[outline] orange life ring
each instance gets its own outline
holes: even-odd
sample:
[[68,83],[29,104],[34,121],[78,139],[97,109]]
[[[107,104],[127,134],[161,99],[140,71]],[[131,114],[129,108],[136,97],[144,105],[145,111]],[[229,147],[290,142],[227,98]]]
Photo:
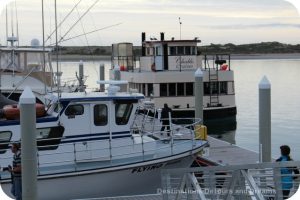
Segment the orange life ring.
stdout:
[[151,70],[154,71],[156,71],[155,63],[154,62],[151,66]]
[[[4,117],[9,120],[19,119],[20,117],[20,110],[16,103],[12,105],[7,105],[3,107]],[[36,107],[36,117],[40,117],[45,116],[46,113],[45,106],[42,104],[37,103],[35,107]]]

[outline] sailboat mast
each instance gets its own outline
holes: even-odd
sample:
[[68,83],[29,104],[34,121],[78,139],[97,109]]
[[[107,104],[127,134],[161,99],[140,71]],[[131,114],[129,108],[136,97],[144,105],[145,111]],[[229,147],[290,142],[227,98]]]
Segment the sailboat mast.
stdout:
[[44,89],[45,95],[47,91],[46,86],[46,71],[45,67],[46,69],[45,65],[46,61],[45,56],[45,31],[44,16],[44,0],[42,0],[42,34],[43,46],[42,44],[43,52],[43,72],[44,76],[43,77],[44,81],[43,79],[44,83]]
[[57,86],[58,92],[58,96],[59,98],[61,94],[60,93],[60,74],[59,70],[58,55],[58,32],[57,27],[58,29],[57,20],[57,0],[55,0],[55,28],[56,42],[55,47],[56,45],[56,61],[57,73],[56,71],[57,75]]

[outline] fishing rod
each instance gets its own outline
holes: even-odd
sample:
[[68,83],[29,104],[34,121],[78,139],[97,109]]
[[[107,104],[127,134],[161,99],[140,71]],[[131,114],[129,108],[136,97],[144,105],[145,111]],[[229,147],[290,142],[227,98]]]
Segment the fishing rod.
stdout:
[[80,17],[68,30],[60,39],[58,42],[59,44],[63,39],[64,41],[65,36],[69,34],[69,33],[80,21],[97,3],[101,0],[96,0],[86,11],[81,17],[80,15]]
[[[66,20],[73,12],[75,10],[82,0],[79,0],[77,3],[71,10],[63,19],[57,26],[56,28],[59,28]],[[55,35],[55,31],[57,30],[52,31],[52,32],[47,38],[45,41],[45,43],[51,38],[54,33]]]
[[[113,27],[123,24],[123,22],[122,22],[115,24],[111,25],[98,29],[82,34],[75,36],[65,39],[59,41],[59,43],[60,43],[74,39],[82,36],[97,32],[103,30]],[[54,43],[52,44],[49,45],[52,46],[56,44]]]

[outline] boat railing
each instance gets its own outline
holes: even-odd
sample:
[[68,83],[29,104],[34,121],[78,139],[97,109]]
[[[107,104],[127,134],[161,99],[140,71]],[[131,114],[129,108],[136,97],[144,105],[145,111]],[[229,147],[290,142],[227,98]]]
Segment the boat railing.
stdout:
[[[180,126],[176,125],[171,125],[173,129],[170,137],[161,137],[160,131],[153,132],[145,130],[142,132],[132,132],[125,144],[123,138],[100,140],[95,140],[87,142],[76,142],[66,143],[62,142],[57,145],[38,146],[39,151],[37,151],[38,173],[43,174],[51,173],[48,171],[44,171],[43,169],[54,167],[52,168],[63,170],[63,166],[68,166],[68,171],[76,171],[80,169],[81,163],[92,163],[99,162],[99,166],[107,167],[116,165],[116,163],[123,164],[127,164],[131,162],[138,162],[156,158],[156,159],[170,156],[178,153],[179,149],[186,148],[186,151],[191,151],[195,148],[196,142],[194,131],[199,121],[192,122],[194,123]],[[11,156],[1,156],[2,163],[10,164],[12,160],[12,154],[8,154]],[[38,141],[46,142],[56,140],[64,141],[66,137],[61,138],[39,139]],[[177,135],[177,131],[182,132],[182,135]]]

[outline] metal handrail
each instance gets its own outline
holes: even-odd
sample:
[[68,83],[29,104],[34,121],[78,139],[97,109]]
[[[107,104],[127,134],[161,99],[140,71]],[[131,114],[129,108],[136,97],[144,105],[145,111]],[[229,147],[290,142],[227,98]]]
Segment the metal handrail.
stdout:
[[[174,169],[163,169],[162,172],[163,179],[162,186],[163,186],[162,190],[167,192],[163,194],[164,200],[170,199],[174,199],[172,195],[169,195],[168,191],[175,191],[177,195],[175,199],[179,199],[184,195],[189,195],[190,191],[196,193],[198,198],[202,200],[209,199],[232,199],[236,197],[242,199],[247,199],[247,198],[263,200],[264,199],[282,199],[282,185],[292,183],[296,186],[300,184],[299,174],[281,174],[281,169],[292,168],[300,168],[300,161],[290,161],[288,162],[282,162],[264,163],[241,165],[220,166]],[[298,178],[292,181],[283,181],[283,177]],[[292,195],[297,189],[295,186],[290,189]]]

